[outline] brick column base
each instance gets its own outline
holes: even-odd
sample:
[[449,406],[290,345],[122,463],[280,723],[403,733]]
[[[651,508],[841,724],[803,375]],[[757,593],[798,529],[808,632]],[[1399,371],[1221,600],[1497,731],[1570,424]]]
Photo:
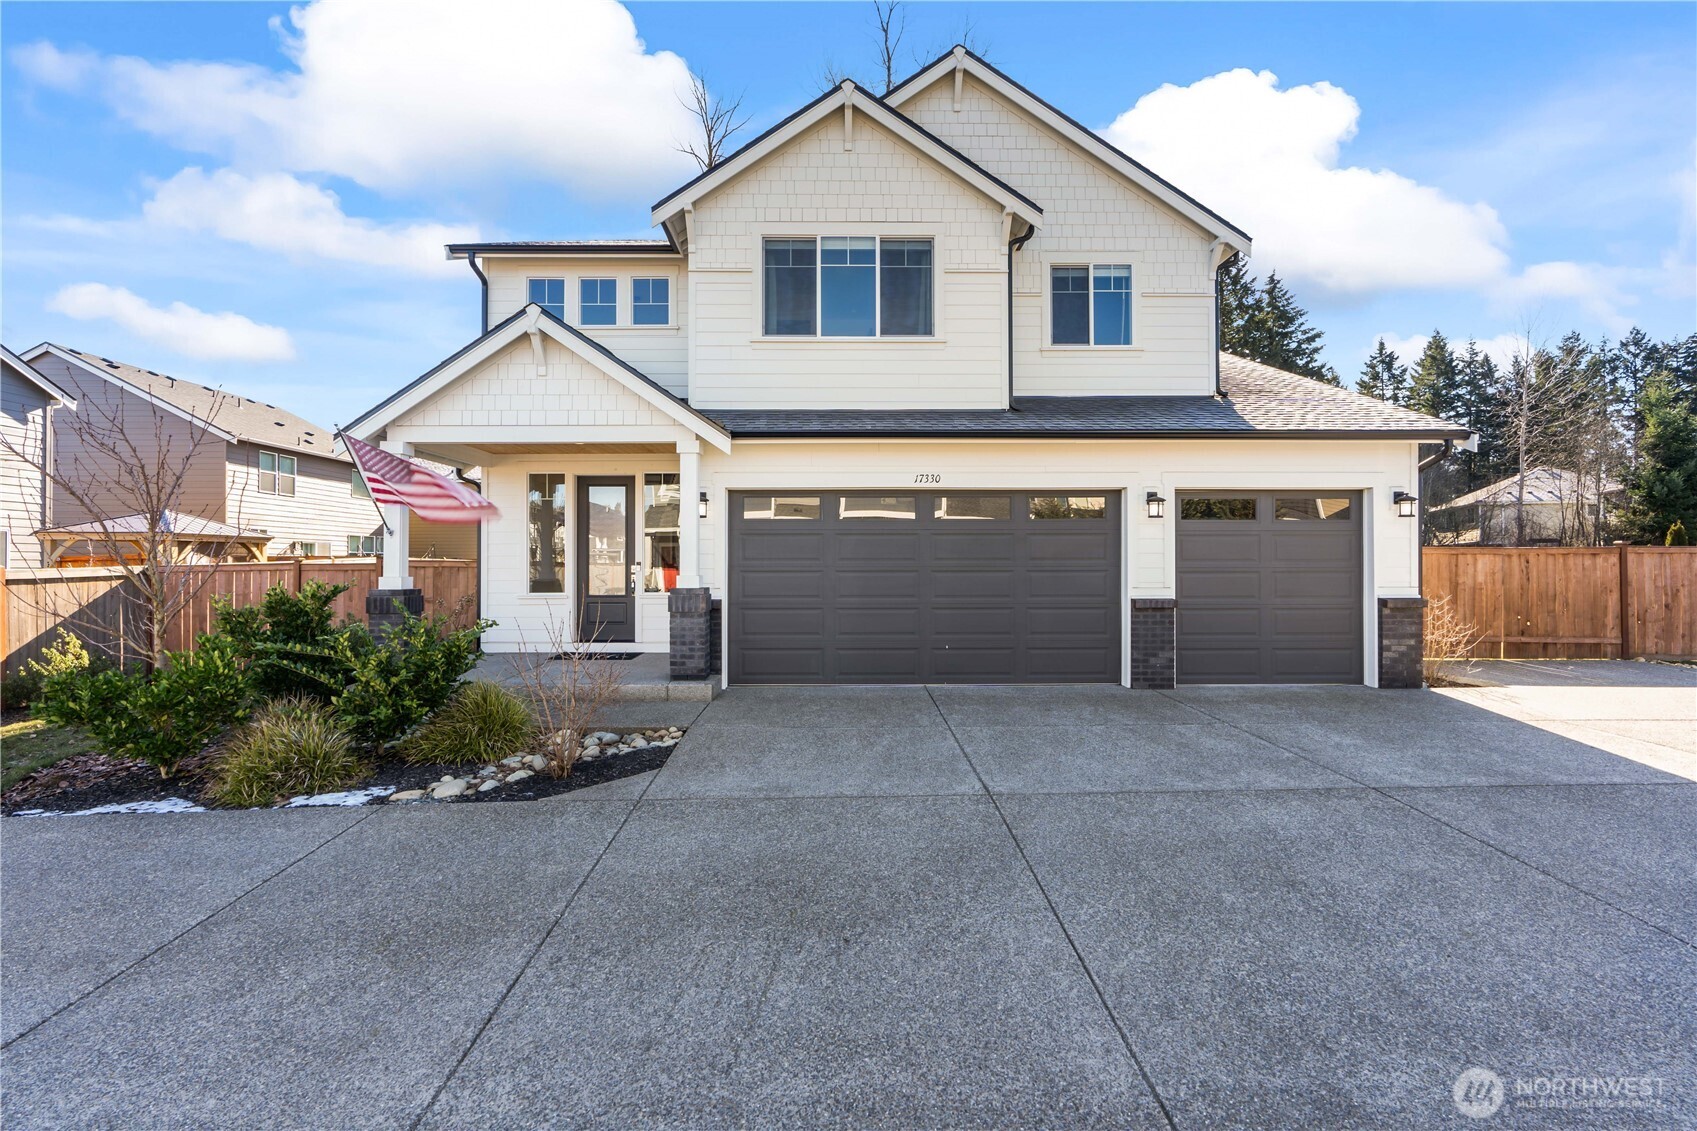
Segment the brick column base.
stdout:
[[1379,687],[1384,688],[1419,688],[1424,685],[1423,648],[1425,599],[1417,597],[1379,598]]
[[425,607],[424,597],[420,589],[372,589],[366,595],[365,606],[369,627],[376,638],[381,639],[393,628],[399,626],[407,615],[422,617]]
[[1131,603],[1129,644],[1131,687],[1141,689],[1173,688],[1175,684],[1176,670],[1175,599],[1133,599]]
[[714,652],[712,626],[713,602],[708,588],[679,589],[672,589],[667,596],[670,618],[669,653],[671,678],[675,680],[695,680],[707,678],[711,673]]

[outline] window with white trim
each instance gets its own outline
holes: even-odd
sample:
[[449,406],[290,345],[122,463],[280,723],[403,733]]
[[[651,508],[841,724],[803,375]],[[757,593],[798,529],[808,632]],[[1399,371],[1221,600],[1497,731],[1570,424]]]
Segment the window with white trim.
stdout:
[[669,277],[638,277],[632,279],[632,324],[663,326],[670,324]]
[[934,332],[933,242],[928,239],[901,239],[864,236],[767,239],[763,241],[764,332],[767,336],[860,337],[930,337]]
[[563,321],[565,320],[565,280],[561,278],[533,278],[528,280],[527,302],[536,304]]
[[611,326],[617,323],[617,280],[613,278],[580,278],[580,324],[584,326]]
[[1050,323],[1051,345],[1129,346],[1132,342],[1132,266],[1128,264],[1085,264],[1051,266],[1051,310]]
[[382,535],[348,535],[347,540],[347,551],[349,555],[360,556],[375,556],[382,554],[383,544]]
[[351,497],[366,499],[372,498],[369,486],[364,479],[363,474],[356,468],[352,468],[351,473]]
[[257,488],[260,493],[293,497],[296,492],[296,457],[262,450],[258,455],[258,479]]

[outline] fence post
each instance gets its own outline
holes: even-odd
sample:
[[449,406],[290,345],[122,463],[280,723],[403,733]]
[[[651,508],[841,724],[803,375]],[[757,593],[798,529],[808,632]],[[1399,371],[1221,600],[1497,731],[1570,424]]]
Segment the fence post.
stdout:
[[1625,660],[1633,659],[1632,650],[1631,628],[1632,608],[1630,589],[1630,564],[1627,544],[1623,542],[1618,544],[1618,553],[1620,624],[1620,659]]
[[298,596],[302,592],[303,586],[303,575],[304,559],[298,557],[294,563],[292,578],[293,582],[293,593]]

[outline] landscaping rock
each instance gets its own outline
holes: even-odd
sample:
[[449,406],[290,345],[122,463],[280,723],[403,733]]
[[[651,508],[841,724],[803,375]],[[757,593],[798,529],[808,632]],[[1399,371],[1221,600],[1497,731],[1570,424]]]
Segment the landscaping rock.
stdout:
[[532,771],[527,769],[520,769],[509,775],[505,780],[507,784],[511,784],[515,782],[523,780],[534,775]]
[[516,755],[503,759],[500,763],[501,766],[512,767],[520,766],[524,760],[523,756]]
[[477,792],[485,792],[496,788],[502,783],[498,781],[490,780],[482,783],[478,786]]
[[449,778],[435,784],[431,790],[432,796],[438,800],[444,800],[460,796],[466,792],[469,783],[464,779],[458,778]]
[[525,760],[526,764],[534,771],[541,771],[546,769],[549,761],[541,755],[530,755]]
[[421,800],[426,796],[426,789],[414,789],[397,792],[389,796],[388,801],[392,803],[397,802],[409,802]]

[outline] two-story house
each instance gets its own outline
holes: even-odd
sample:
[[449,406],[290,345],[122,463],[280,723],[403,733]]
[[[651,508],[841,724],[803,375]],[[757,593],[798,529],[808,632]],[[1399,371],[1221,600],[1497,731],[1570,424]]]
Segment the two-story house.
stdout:
[[56,408],[76,409],[75,399],[10,350],[0,345],[0,518],[3,522],[4,543],[0,545],[0,568],[39,566],[42,561],[42,548],[34,533],[50,524],[52,516],[50,486],[53,463],[53,415]]
[[[1217,351],[1217,270],[1252,247],[1248,235],[963,48],[953,49],[881,98],[846,81],[652,206],[663,239],[451,245],[482,282],[484,334],[358,419],[349,430],[399,453],[484,468],[485,490],[503,514],[482,529],[487,649],[538,648],[556,623],[613,650],[670,651],[674,675],[720,670],[728,683],[1098,681],[1157,687],[1179,682],[1336,682],[1402,685],[1420,680],[1418,444],[1465,439],[1466,429]],[[406,589],[404,548],[391,545],[383,585]]]
[[[46,342],[25,353],[24,360],[39,373],[78,399],[71,409],[81,421],[59,414],[49,448],[58,475],[48,491],[51,520],[15,535],[21,539],[46,526],[75,531],[78,524],[99,518],[110,525],[134,512],[142,495],[124,469],[113,467],[113,453],[133,453],[155,478],[181,476],[170,509],[198,525],[208,523],[265,536],[256,544],[262,555],[316,557],[376,554],[381,548],[384,526],[365,486],[331,431],[272,404]],[[414,523],[413,551],[442,557],[475,556],[475,542],[466,528]],[[54,552],[68,549],[77,561],[75,539],[57,536]],[[100,548],[85,544],[82,553],[101,553]],[[74,496],[64,485],[68,479],[76,484]]]

